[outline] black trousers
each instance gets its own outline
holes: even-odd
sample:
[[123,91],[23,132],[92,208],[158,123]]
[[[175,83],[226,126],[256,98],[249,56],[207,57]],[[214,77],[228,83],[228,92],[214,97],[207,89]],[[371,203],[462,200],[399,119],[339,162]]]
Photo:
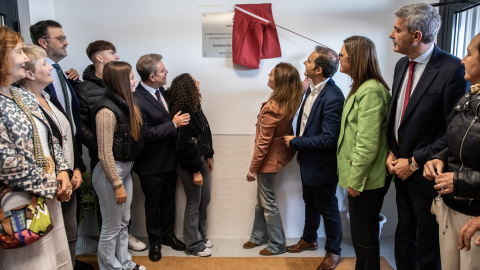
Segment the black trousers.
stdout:
[[318,187],[313,187],[306,184],[302,181],[303,198],[305,203],[305,222],[302,239],[309,243],[317,242],[317,231],[320,225],[321,217],[322,216],[324,220],[326,239],[325,248],[326,252],[339,255],[341,251],[342,232],[341,219],[338,207],[338,202],[336,194],[337,183],[326,186]]
[[142,190],[145,196],[145,205],[146,227],[150,246],[156,245],[160,246],[163,239],[174,236],[175,214],[176,209],[175,204],[175,193],[176,189],[177,175],[175,171],[153,175],[139,175]]
[[384,197],[389,187],[390,183],[387,179],[385,186],[381,188],[370,190],[365,190],[357,197],[348,196],[351,234],[355,252],[357,259],[355,269],[358,270],[380,270],[380,253],[379,230],[379,216],[383,203]]
[[397,269],[402,270],[419,269],[424,270],[440,270],[441,266],[439,240],[439,226],[434,215],[430,212],[432,201],[434,197],[421,195],[415,188],[415,184],[398,179],[395,181],[398,221],[395,236],[395,258]]

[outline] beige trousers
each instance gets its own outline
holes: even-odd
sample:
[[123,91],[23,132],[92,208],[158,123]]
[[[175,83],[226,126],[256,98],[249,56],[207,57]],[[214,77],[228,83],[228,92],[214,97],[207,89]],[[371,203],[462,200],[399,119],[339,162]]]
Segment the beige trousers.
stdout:
[[459,250],[457,237],[460,230],[472,217],[456,211],[450,208],[442,201],[441,202],[437,219],[439,223],[439,235],[440,249],[442,269],[457,270],[473,270],[477,269],[480,270],[480,247],[476,246],[473,242],[480,234],[478,231],[472,238],[471,249],[467,252],[465,248],[463,250]]

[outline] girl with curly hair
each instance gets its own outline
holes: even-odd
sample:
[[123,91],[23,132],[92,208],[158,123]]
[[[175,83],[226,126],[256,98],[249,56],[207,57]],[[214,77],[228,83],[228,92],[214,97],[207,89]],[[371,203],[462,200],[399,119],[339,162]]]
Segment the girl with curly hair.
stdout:
[[214,151],[212,145],[212,138],[210,128],[207,120],[201,108],[201,96],[198,82],[189,73],[184,73],[175,78],[166,93],[168,105],[172,116],[180,111],[183,113],[189,113],[191,117],[189,124],[179,128],[176,144],[177,160],[177,173],[180,177],[183,184],[187,199],[184,217],[184,223],[183,232],[186,249],[194,255],[203,257],[211,255],[212,242],[206,238],[206,228],[207,208],[209,204],[211,195],[210,180],[210,174],[213,170],[213,157]]

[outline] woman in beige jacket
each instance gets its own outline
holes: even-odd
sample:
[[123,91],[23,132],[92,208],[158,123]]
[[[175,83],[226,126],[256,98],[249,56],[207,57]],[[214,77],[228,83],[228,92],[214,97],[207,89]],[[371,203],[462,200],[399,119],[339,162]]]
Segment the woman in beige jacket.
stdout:
[[268,85],[273,91],[268,101],[263,104],[257,119],[254,152],[247,177],[247,181],[254,181],[257,177],[257,204],[255,208],[255,217],[250,240],[242,246],[247,249],[266,244],[266,248],[260,251],[259,255],[272,255],[286,252],[286,242],[280,214],[274,197],[274,182],[276,173],[288,164],[295,154],[294,150],[286,147],[283,141],[284,136],[293,134],[292,124],[293,118],[301,102],[302,94],[302,83],[297,69],[288,63],[278,63],[269,75]]

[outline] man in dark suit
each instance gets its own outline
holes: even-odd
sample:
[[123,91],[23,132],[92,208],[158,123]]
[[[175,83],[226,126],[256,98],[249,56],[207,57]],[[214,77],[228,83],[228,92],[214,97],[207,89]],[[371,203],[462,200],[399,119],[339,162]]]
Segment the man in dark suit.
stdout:
[[134,94],[142,113],[145,144],[142,153],[135,161],[134,170],[139,176],[143,193],[146,197],[145,204],[146,224],[148,239],[150,246],[149,257],[151,261],[157,261],[161,259],[161,244],[171,246],[174,250],[185,251],[185,244],[177,239],[174,233],[175,217],[175,194],[177,178],[176,170],[175,143],[178,128],[188,124],[190,119],[189,114],[182,114],[178,113],[172,118],[168,110],[168,106],[164,97],[165,91],[163,87],[167,82],[167,70],[162,61],[162,56],[158,54],[148,54],[141,57],[136,64],[136,68],[141,80]]
[[464,78],[464,69],[459,59],[439,49],[433,42],[440,27],[441,21],[439,14],[430,4],[411,4],[396,11],[397,18],[390,36],[393,41],[394,51],[406,55],[396,63],[392,91],[392,100],[388,113],[387,139],[390,151],[387,158],[386,164],[390,173],[395,174],[396,199],[398,214],[398,221],[395,237],[395,258],[398,269],[441,269],[440,263],[438,226],[434,215],[430,213],[432,201],[436,194],[433,181],[429,181],[423,177],[423,167],[430,157],[446,147],[444,135],[446,128],[454,115],[453,107],[466,90],[466,82]]
[[76,142],[79,150],[82,151],[82,136],[80,109],[80,105],[73,86],[78,82],[79,76],[78,72],[72,68],[65,72],[63,71],[58,63],[68,55],[66,48],[69,44],[67,38],[63,32],[61,24],[52,20],[46,20],[38,22],[30,27],[30,33],[32,41],[35,45],[42,47],[47,52],[47,60],[54,68],[51,74],[54,80],[53,84],[48,85],[45,90],[52,96],[58,100],[67,114],[67,117],[71,123]]
[[[78,81],[79,75],[77,71],[72,68],[64,72],[58,63],[68,55],[66,48],[69,44],[60,23],[52,20],[44,20],[36,23],[30,27],[30,33],[32,41],[35,45],[42,47],[47,53],[46,61],[54,67],[51,73],[53,82],[44,89],[51,95],[52,99],[56,99],[61,105],[71,125],[72,133],[75,137],[76,146],[81,154],[82,150],[82,135],[80,109],[80,105],[73,87]],[[90,265],[75,259],[77,236],[77,209],[80,202],[80,193],[78,189],[82,182],[81,170],[75,169],[71,182],[77,192],[71,194],[70,200],[62,203],[62,211],[64,216],[66,232],[75,269],[92,269],[94,268]]]
[[336,149],[340,128],[341,117],[344,101],[344,95],[331,77],[337,72],[339,63],[337,53],[331,49],[318,46],[305,62],[305,76],[310,77],[312,81],[301,106],[297,121],[296,136],[285,136],[285,144],[299,152],[297,158],[300,166],[303,194],[305,205],[305,223],[302,237],[296,245],[287,246],[287,252],[297,253],[306,250],[317,250],[317,231],[320,225],[320,216],[324,217],[325,231],[327,239],[325,244],[326,256],[317,269],[334,269],[340,260],[342,234],[341,221],[336,193],[338,183]]

